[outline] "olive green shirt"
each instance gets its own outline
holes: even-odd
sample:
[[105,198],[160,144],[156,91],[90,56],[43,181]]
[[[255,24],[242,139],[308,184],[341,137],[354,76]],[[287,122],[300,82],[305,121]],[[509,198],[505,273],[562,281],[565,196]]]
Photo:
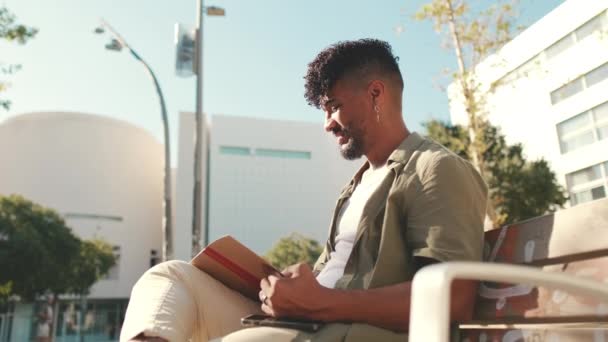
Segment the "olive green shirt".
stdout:
[[[341,289],[370,289],[410,281],[414,274],[413,257],[418,256],[430,258],[440,261],[467,260],[482,261],[483,227],[487,197],[487,186],[471,164],[437,143],[412,132],[388,158],[389,172],[369,199],[363,210],[352,251],[345,267],[344,274],[334,286]],[[311,338],[315,340],[378,341],[407,340],[407,335],[365,324],[344,324],[337,323],[328,325]],[[329,237],[324,250],[314,268],[315,272],[321,272],[335,247],[335,238],[337,234],[337,218],[345,201],[349,198],[369,164],[366,163],[342,191],[337,202],[330,228]]]

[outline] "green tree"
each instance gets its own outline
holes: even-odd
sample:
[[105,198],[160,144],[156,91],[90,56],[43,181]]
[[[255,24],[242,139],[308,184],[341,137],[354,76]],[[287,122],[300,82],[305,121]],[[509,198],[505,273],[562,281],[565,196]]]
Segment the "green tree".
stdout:
[[27,300],[33,300],[36,296],[49,291],[56,294],[67,293],[86,293],[89,287],[115,263],[111,248],[99,241],[82,241],[76,237],[60,215],[52,209],[43,207],[17,195],[0,196],[0,270],[0,287],[4,296],[15,295]]
[[68,289],[62,281],[67,275],[67,265],[76,257],[79,250],[79,240],[65,224],[64,220],[54,211],[43,207],[16,195],[5,197],[0,197],[0,260],[0,284],[11,284],[11,292],[31,301],[37,295],[49,290],[55,293],[64,293]]
[[106,275],[111,268],[117,261],[112,249],[111,245],[104,241],[99,239],[85,240],[80,243],[79,256],[72,261],[70,265],[70,285],[67,292],[82,295],[88,295],[89,290],[93,284]]
[[[16,23],[16,17],[4,6],[0,6],[0,40],[6,40],[12,42],[16,42],[20,44],[25,44],[30,39],[34,37],[38,31],[36,28],[28,27],[22,24]],[[2,61],[0,61],[0,75],[8,76],[18,71],[22,66],[18,64],[6,64]],[[0,98],[0,106],[6,110],[10,108],[11,103],[9,100]],[[8,88],[9,84],[6,80],[0,79],[0,93],[4,91]]]
[[266,260],[279,270],[283,269],[286,267],[297,263],[304,262],[312,266],[315,263],[322,251],[322,248],[317,241],[305,237],[297,233],[293,233],[289,237],[281,238],[265,256]]
[[[80,299],[80,305],[82,308],[87,307],[87,298],[91,286],[101,278],[107,274],[110,269],[116,262],[116,258],[113,253],[112,246],[102,240],[96,239],[92,240],[86,240],[81,243],[78,257],[74,259],[70,266],[70,277],[69,282],[71,285],[67,291],[79,295]],[[84,331],[85,314],[85,310],[80,310],[80,331]],[[80,341],[84,341],[84,334],[80,334]]]
[[[500,225],[512,223],[551,212],[563,206],[567,199],[564,194],[564,190],[558,183],[554,174],[545,160],[527,161],[523,154],[523,149],[521,144],[508,145],[498,128],[484,122],[480,129],[484,149],[480,151],[485,161],[486,173],[490,199],[496,211],[496,224]],[[450,125],[435,120],[425,123],[429,137],[445,146],[463,158],[470,160],[470,140],[465,127],[458,125]]]
[[[451,75],[453,80],[459,88],[469,125],[465,129],[469,137],[468,152],[471,161],[485,179],[488,180],[483,151],[488,150],[484,145],[487,140],[483,135],[485,126],[487,97],[494,91],[499,83],[483,84],[478,81],[475,66],[489,55],[494,53],[511,40],[516,16],[513,5],[500,1],[482,11],[472,11],[469,0],[431,0],[416,13],[416,19],[433,21],[435,30],[446,38],[446,47],[453,49],[458,67]],[[490,202],[487,213],[495,226],[499,225],[499,220],[496,214],[497,210]]]

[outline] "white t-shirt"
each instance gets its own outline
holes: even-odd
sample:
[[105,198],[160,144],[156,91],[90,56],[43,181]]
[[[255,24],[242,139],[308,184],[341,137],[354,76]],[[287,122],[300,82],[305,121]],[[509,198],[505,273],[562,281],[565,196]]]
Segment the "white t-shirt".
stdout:
[[389,171],[388,165],[383,165],[385,166],[372,170],[371,166],[364,172],[359,183],[356,187],[350,198],[345,202],[337,219],[337,234],[335,242],[335,251],[331,252],[329,260],[317,277],[318,282],[322,285],[329,288],[333,288],[338,279],[343,276],[345,266],[352,250],[363,209],[372,193],[376,190]]

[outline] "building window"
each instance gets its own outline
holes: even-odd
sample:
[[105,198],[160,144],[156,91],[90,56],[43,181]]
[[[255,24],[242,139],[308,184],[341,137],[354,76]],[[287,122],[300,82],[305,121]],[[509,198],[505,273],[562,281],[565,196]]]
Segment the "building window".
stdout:
[[[608,34],[608,12],[604,11],[594,17],[550,46],[508,73],[501,79],[502,83],[510,82],[524,77],[528,77],[531,73],[539,68],[541,60],[554,58],[579,42],[596,33]],[[553,102],[554,104],[560,101],[559,97],[558,100]]]
[[560,144],[561,153],[563,154],[577,149],[608,137],[608,101],[587,111],[562,122],[557,125],[558,136]]
[[311,152],[305,151],[284,150],[278,149],[257,148],[253,150],[253,154],[251,148],[246,147],[228,146],[220,146],[220,153],[229,155],[250,156],[254,155],[256,156],[277,158],[290,159],[311,159]]
[[593,34],[596,32],[601,32],[602,29],[608,27],[608,21],[605,12],[601,13],[581,26],[577,29],[576,29],[575,33],[577,41],[580,41]]
[[590,112],[585,112],[558,124],[558,134],[560,143],[561,153],[563,154],[592,143],[595,141],[593,133],[593,127]]
[[590,87],[604,80],[608,79],[608,63],[606,63],[601,66],[591,71],[585,75],[586,85],[588,87]]
[[220,154],[231,155],[240,155],[242,156],[251,155],[251,149],[247,147],[229,146],[220,146],[219,148]]
[[311,152],[305,151],[292,151],[286,150],[266,149],[259,148],[255,150],[255,155],[265,157],[269,157],[289,159],[311,159]]
[[582,40],[596,32],[601,32],[602,28],[608,27],[605,11],[598,15],[577,28],[575,31],[568,34],[546,49],[545,51],[547,58],[552,58],[560,54]]
[[559,102],[580,92],[584,89],[583,82],[583,77],[579,77],[572,81],[567,83],[561,87],[551,92],[551,100],[552,104],[556,104]]
[[158,253],[156,249],[151,249],[150,252],[150,267],[152,267],[159,263],[160,259],[158,255]]
[[598,140],[602,140],[603,139],[608,138],[608,102],[605,103],[598,106],[593,109],[594,118],[597,132]]
[[566,179],[571,197],[571,204],[574,205],[606,197],[606,193],[608,168],[608,162],[604,162],[566,175]]
[[[88,298],[86,302],[86,306],[80,306],[83,304],[81,300],[76,298],[59,299],[58,310],[56,316],[56,331],[54,328],[55,341],[118,341],[121,328],[128,304],[128,299],[104,299]],[[84,317],[84,321],[80,320]]]
[[606,63],[569,82],[550,93],[552,105],[554,105],[576,94],[581,92],[585,89],[591,87],[604,80],[608,79],[608,63]]
[[568,35],[562,38],[552,45],[545,50],[547,58],[552,58],[560,54],[575,44],[576,40],[575,36],[570,32]]

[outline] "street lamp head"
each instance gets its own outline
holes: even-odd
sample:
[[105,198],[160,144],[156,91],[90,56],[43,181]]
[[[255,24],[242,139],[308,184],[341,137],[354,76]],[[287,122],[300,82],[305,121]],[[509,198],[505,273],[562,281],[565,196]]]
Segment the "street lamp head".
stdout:
[[112,39],[109,43],[105,45],[105,48],[108,50],[116,51],[120,52],[122,50],[123,46],[117,39]]
[[94,30],[94,33],[97,34],[102,34],[106,31],[105,30],[103,27],[99,26],[100,27],[96,27]]
[[208,6],[204,9],[206,10],[206,14],[210,16],[225,16],[225,9],[220,7],[214,6]]

